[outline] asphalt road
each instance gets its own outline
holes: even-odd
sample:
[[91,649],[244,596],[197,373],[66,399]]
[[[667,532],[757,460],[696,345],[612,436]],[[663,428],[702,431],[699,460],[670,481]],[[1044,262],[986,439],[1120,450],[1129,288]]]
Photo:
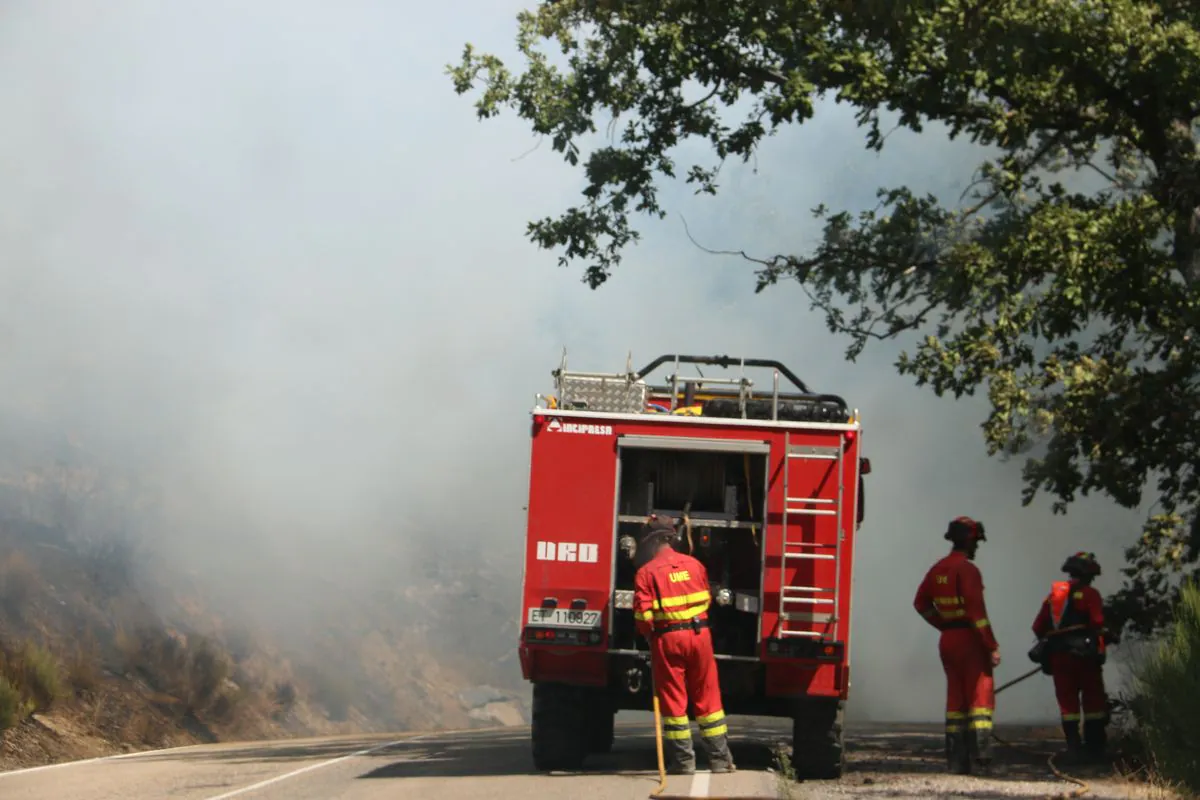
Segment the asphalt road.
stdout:
[[[83,761],[0,774],[0,797],[4,800],[90,800],[138,798],[171,798],[179,800],[328,800],[334,798],[365,800],[405,797],[457,800],[495,800],[524,797],[571,800],[645,798],[658,785],[652,724],[641,715],[618,725],[618,739],[612,754],[591,757],[583,773],[545,775],[533,771],[526,727],[469,732],[350,737],[263,743],[207,745]],[[862,725],[848,731],[848,770],[842,781],[784,785],[770,769],[775,766],[774,747],[790,738],[786,720],[730,719],[737,773],[670,777],[663,797],[766,798],[886,797],[891,798],[1046,798],[1076,788],[1051,776],[1044,759],[1059,744],[1028,729],[1000,728],[1003,735],[1023,744],[1021,750],[999,751],[997,769],[991,778],[946,775],[942,761],[942,736],[938,725]],[[1149,796],[1101,772],[1082,773],[1089,783],[1089,797],[1099,799]]]
[[[455,733],[349,737],[230,745],[204,745],[0,773],[0,797],[4,800],[98,800],[138,798],[171,798],[175,800],[325,800],[336,798],[355,800],[406,797],[454,800],[496,800],[521,797],[576,799],[646,798],[658,783],[653,729],[643,724],[621,722],[612,754],[590,757],[583,774],[536,774],[530,757],[528,728],[512,728]],[[786,734],[785,726],[775,723],[774,734],[757,725],[745,727],[734,741],[738,773],[715,775],[702,770],[694,776],[670,776],[664,795],[691,797],[778,797],[777,780],[765,770],[771,765],[770,738]]]

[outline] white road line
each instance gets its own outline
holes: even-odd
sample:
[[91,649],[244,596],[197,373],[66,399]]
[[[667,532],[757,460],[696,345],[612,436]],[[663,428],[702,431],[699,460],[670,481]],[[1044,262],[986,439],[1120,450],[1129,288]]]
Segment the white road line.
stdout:
[[333,765],[354,758],[366,755],[402,744],[419,741],[429,737],[426,735],[396,740],[368,748],[339,757],[313,764],[257,783],[242,787],[226,793],[208,798],[205,800],[224,800],[274,784],[305,773]]
[[705,798],[709,796],[709,790],[711,775],[711,771],[698,771],[694,774],[691,786],[689,796],[694,797]]
[[127,759],[163,753],[172,750],[181,750],[188,749],[197,745],[188,745],[183,747],[169,748],[134,752],[67,761],[27,768],[5,771],[0,771],[0,778],[18,775],[25,775],[54,769],[122,759]]

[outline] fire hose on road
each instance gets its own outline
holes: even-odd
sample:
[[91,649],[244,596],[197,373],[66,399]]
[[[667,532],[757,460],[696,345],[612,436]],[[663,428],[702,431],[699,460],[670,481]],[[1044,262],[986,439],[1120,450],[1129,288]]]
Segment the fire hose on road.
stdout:
[[[1057,798],[1075,798],[1080,797],[1090,791],[1090,787],[1086,782],[1061,772],[1055,764],[1055,755],[1051,755],[1047,760],[1047,764],[1052,773],[1059,779],[1074,784],[1079,787],[1071,792],[1055,796]],[[1032,677],[1042,671],[1042,667],[1038,666],[1026,673],[996,688],[994,693],[998,694]],[[1041,754],[1007,741],[998,736],[993,731],[992,738],[998,743],[1016,751],[1040,757]]]

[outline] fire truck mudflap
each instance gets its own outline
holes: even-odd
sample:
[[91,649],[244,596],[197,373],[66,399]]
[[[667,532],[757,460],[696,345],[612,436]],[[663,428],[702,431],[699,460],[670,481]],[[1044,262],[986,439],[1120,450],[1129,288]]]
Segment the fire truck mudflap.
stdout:
[[[843,771],[842,717],[849,689],[851,588],[855,535],[864,517],[863,479],[870,462],[861,457],[861,421],[839,396],[814,393],[782,363],[767,360],[673,355],[659,357],[641,370],[610,374],[567,371],[565,354],[553,395],[539,395],[532,413],[530,479],[519,653],[523,676],[533,684],[532,746],[535,765],[542,770],[580,769],[588,754],[611,749],[617,710],[650,710],[653,693],[647,644],[635,631],[632,610],[634,555],[643,522],[650,513],[667,513],[684,521],[683,549],[706,564],[713,594],[709,615],[726,712],[793,719],[793,765],[800,778],[837,778]],[[737,377],[713,378],[683,371],[699,365],[740,368]],[[661,385],[648,384],[645,377],[668,363],[674,370]],[[766,369],[770,387],[757,390],[746,369]]]

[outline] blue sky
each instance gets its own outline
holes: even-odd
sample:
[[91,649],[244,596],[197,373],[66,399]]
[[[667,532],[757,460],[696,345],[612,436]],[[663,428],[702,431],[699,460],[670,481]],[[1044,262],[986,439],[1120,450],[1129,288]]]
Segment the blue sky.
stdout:
[[[986,459],[978,426],[985,412],[979,403],[940,401],[894,374],[895,349],[878,348],[850,366],[797,287],[784,285],[755,296],[750,266],[701,254],[686,240],[679,212],[704,245],[766,253],[804,247],[815,233],[807,210],[818,203],[855,208],[872,202],[876,186],[905,183],[958,196],[978,157],[936,135],[893,137],[882,157],[865,150],[847,108],[823,106],[815,121],[767,142],[756,168],[727,165],[720,198],[694,198],[686,188],[667,188],[668,220],[640,224],[645,236],[607,286],[594,293],[524,238],[525,223],[575,203],[581,179],[545,144],[521,158],[536,142],[514,117],[476,123],[471,99],[456,96],[443,70],[466,42],[509,55],[520,3],[455,0],[418,6],[376,1],[112,2],[12,0],[0,30],[0,243],[0,371],[7,410],[75,430],[108,459],[150,465],[165,487],[173,546],[184,557],[223,568],[222,543],[252,547],[267,566],[282,552],[308,554],[314,569],[333,552],[368,559],[379,545],[453,527],[480,539],[481,558],[509,564],[521,546],[528,411],[534,392],[546,391],[563,345],[580,369],[621,369],[629,349],[639,365],[663,351],[724,352],[782,359],[815,387],[841,394],[864,412],[866,449],[874,462],[855,589],[854,705],[873,716],[938,718],[942,688],[935,636],[909,609],[922,570],[942,553],[945,521],[963,512],[984,519],[992,536],[980,559],[1006,659],[1000,678],[1025,669],[1031,619],[1066,554],[1095,548],[1107,568],[1099,588],[1116,588],[1119,552],[1138,516],[1087,503],[1064,518],[1020,508],[1018,467]],[[1001,716],[1054,715],[1052,691],[1045,680],[1003,696]]]

